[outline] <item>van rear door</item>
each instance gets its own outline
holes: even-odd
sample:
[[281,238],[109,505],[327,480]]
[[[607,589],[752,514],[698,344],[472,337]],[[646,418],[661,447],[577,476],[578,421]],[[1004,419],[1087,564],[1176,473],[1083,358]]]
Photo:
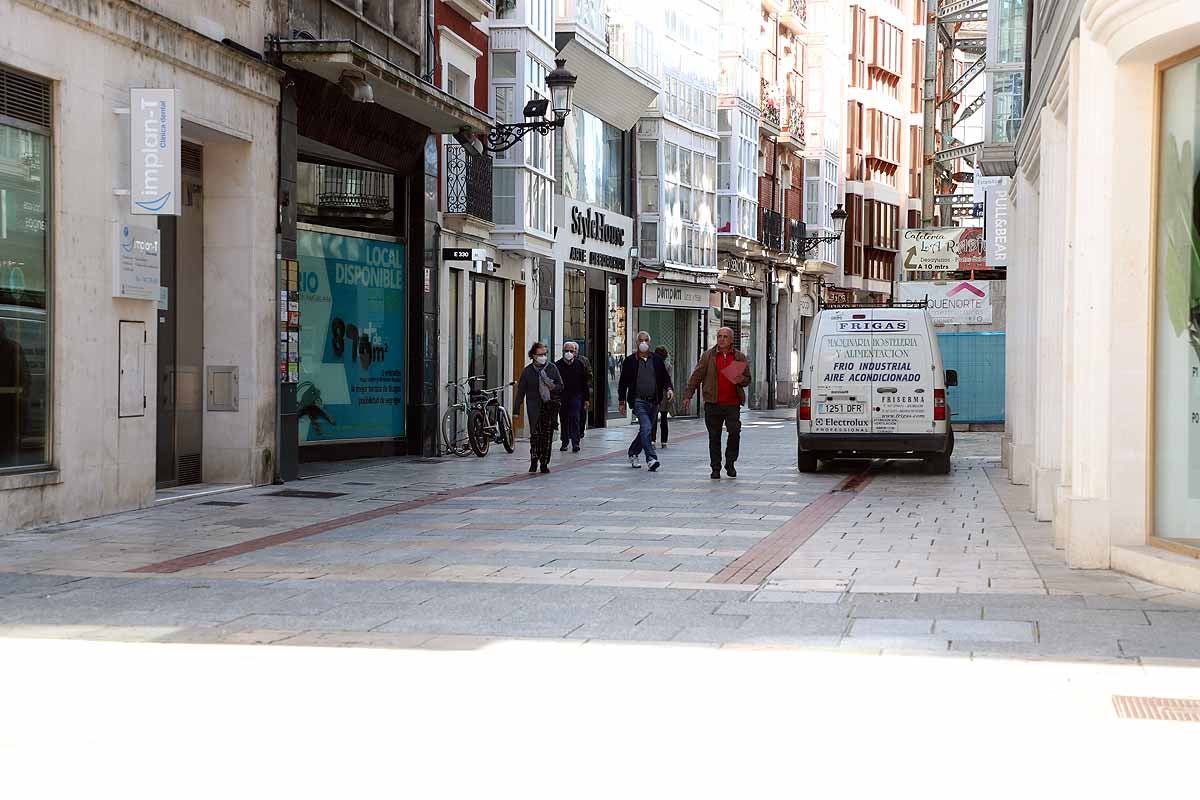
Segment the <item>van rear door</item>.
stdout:
[[837,309],[822,311],[817,333],[817,350],[811,382],[812,433],[839,434],[867,434],[871,432],[871,385],[858,379],[860,372],[858,365],[862,351],[870,346],[866,336],[852,330],[870,319],[870,309]]
[[858,363],[860,377],[870,379],[872,432],[879,434],[926,434],[934,431],[934,387],[936,373],[930,339],[932,332],[926,323],[924,310],[879,308],[871,311],[869,355]]

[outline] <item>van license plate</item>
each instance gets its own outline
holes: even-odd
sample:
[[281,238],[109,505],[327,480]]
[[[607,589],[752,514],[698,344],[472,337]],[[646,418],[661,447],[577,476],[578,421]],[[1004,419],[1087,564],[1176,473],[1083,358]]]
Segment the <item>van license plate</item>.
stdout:
[[818,403],[817,413],[824,415],[860,415],[866,412],[865,403],[857,402],[823,402],[825,403]]

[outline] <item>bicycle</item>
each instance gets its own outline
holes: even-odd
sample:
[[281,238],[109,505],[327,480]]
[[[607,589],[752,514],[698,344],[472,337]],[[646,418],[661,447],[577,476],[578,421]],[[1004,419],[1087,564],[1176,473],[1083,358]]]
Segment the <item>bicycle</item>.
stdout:
[[447,452],[461,456],[473,453],[479,457],[486,455],[493,441],[502,445],[509,454],[515,451],[512,419],[507,409],[500,402],[501,393],[515,383],[489,389],[474,390],[470,387],[474,382],[482,380],[482,376],[470,376],[456,383],[448,383],[445,387],[455,395],[456,401],[447,407],[441,421],[441,432],[443,445]]

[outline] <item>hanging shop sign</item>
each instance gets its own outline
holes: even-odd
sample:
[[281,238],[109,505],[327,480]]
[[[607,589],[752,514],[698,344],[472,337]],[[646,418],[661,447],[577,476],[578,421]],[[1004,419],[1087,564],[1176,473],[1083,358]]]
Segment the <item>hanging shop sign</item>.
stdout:
[[902,233],[903,268],[907,273],[982,270],[986,268],[983,249],[982,228],[974,227],[932,228],[906,229]]
[[113,297],[160,301],[161,250],[159,231],[155,228],[134,226],[115,222],[112,227],[114,243],[113,284]]
[[973,325],[980,324],[989,324],[993,321],[991,298],[991,281],[902,281],[897,284],[899,300],[906,302],[927,301],[930,314],[935,324]]
[[629,250],[633,235],[633,222],[631,218],[556,195],[556,219],[562,220],[558,229],[555,245],[555,257],[563,263],[598,268],[628,274]]
[[178,92],[174,89],[131,88],[130,93],[130,212],[136,215],[180,215],[180,121],[178,109]]
[[806,292],[796,295],[796,303],[797,311],[800,316],[805,316],[810,317],[815,315],[816,307],[816,302],[811,294]]
[[984,188],[985,252],[987,267],[991,269],[1006,269],[1008,265],[1008,231],[1010,178],[1003,176]]
[[688,309],[707,309],[710,304],[710,291],[708,287],[683,284],[665,283],[654,281],[647,281],[644,286],[642,305],[646,307],[654,307]]
[[402,243],[302,229],[296,234],[299,269],[297,402],[299,409],[301,442],[310,443],[338,440],[360,440],[402,437],[405,433],[406,359],[405,253]]

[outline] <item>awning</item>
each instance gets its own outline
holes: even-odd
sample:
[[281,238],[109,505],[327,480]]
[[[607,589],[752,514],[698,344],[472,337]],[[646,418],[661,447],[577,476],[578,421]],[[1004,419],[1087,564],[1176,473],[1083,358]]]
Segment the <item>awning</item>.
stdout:
[[376,104],[428,128],[431,133],[455,133],[464,127],[477,134],[486,135],[495,122],[492,118],[356,43],[349,40],[317,40],[293,39],[274,42],[285,66],[315,74],[334,84],[338,84],[344,71],[350,71],[363,76],[371,86]]
[[566,68],[578,77],[573,96],[573,103],[624,131],[629,131],[646,112],[649,105],[659,93],[659,86],[641,76],[583,38],[571,34],[557,55],[566,60]]

